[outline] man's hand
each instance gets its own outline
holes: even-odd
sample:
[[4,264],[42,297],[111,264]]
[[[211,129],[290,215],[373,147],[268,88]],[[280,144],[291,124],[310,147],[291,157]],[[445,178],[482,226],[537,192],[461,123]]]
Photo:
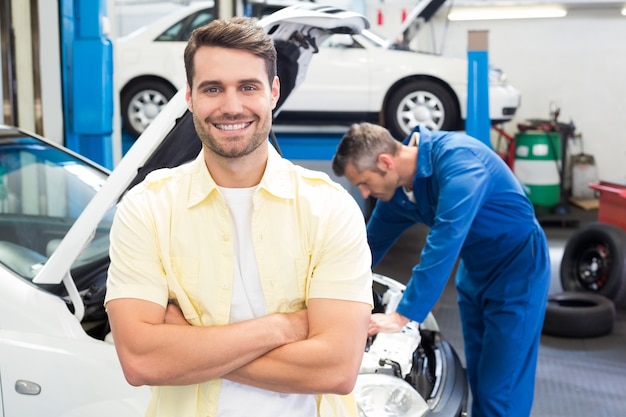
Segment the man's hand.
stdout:
[[380,332],[391,333],[400,332],[405,325],[409,322],[409,319],[396,312],[389,314],[377,313],[372,315],[370,321],[368,331],[368,336],[372,336]]
[[[300,315],[303,311],[285,314],[275,314],[282,322],[289,323],[291,332],[288,337],[299,337],[296,333],[305,330],[304,324],[308,323],[308,335],[304,341],[292,343],[286,343],[223,377],[232,381],[272,391],[287,393],[330,393],[344,395],[352,391],[360,368],[367,339],[366,335],[372,306],[368,303],[335,299],[313,298],[309,300],[307,312],[308,321]],[[300,324],[295,323],[302,320]]]

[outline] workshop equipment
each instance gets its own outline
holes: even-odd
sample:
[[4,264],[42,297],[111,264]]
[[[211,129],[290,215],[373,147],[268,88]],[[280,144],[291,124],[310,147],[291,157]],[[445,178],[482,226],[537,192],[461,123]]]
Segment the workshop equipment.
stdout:
[[532,203],[538,211],[545,211],[553,209],[560,202],[561,174],[561,138],[559,132],[536,130],[528,130],[515,134],[515,160],[513,166],[514,172],[524,187],[526,193]]
[[578,133],[576,137],[580,144],[580,151],[578,154],[570,156],[571,188],[571,192],[572,198],[580,200],[590,200],[595,199],[596,192],[590,184],[598,182],[598,173],[595,159],[592,155],[584,153],[582,134]]
[[626,182],[608,181],[600,181],[596,183],[589,184],[589,187],[598,191],[600,196],[599,200],[598,221],[616,226],[626,231]]
[[[564,182],[566,169],[563,161],[567,161],[569,139],[575,136],[575,126],[573,122],[563,123],[558,121],[560,109],[551,105],[551,120],[537,119],[530,119],[525,123],[518,124],[519,136],[525,133],[536,132],[542,132],[545,143],[537,151],[542,157],[552,161],[558,173],[558,200],[554,203],[553,187],[549,189],[548,196],[533,197],[535,201],[531,198],[537,215],[556,214],[550,219],[543,216],[543,221],[559,221],[563,224],[577,221],[572,218],[566,218],[569,212],[567,191]],[[529,185],[555,186],[553,171],[548,172],[547,163],[538,168],[547,170],[539,173],[528,172],[522,163],[521,169],[517,161],[524,150],[517,151],[520,145],[516,136],[516,160],[513,167],[518,166],[518,170],[513,169],[516,175],[523,177],[519,179],[524,185],[524,177],[530,177]],[[532,190],[530,186],[526,186],[529,197]],[[540,181],[538,184],[530,181]]]

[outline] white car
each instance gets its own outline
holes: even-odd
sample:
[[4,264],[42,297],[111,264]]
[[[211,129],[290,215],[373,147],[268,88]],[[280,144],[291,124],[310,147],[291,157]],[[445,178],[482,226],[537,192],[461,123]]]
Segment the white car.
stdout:
[[[463,129],[467,114],[468,64],[466,60],[412,51],[380,37],[367,29],[358,34],[337,34],[323,43],[313,46],[319,50],[306,73],[306,79],[285,104],[276,119],[276,123],[305,124],[369,121],[383,124],[400,140],[417,124],[421,123],[432,129],[456,130]],[[115,72],[120,88],[120,100],[123,125],[133,135],[141,133],[178,89],[184,86],[186,80],[183,65],[183,51],[191,31],[214,18],[213,2],[196,2],[117,40],[117,61]],[[505,75],[498,68],[491,68],[489,74],[489,101],[490,119],[494,124],[512,120],[521,102],[521,93],[507,83]],[[420,22],[420,13],[415,13],[398,32],[413,35],[418,31],[411,30],[411,23]],[[434,13],[428,7],[432,0],[421,0],[416,7]]]
[[[125,380],[110,337],[108,318],[103,307],[109,261],[109,232],[117,203],[125,191],[153,169],[180,164],[194,158],[201,149],[181,89],[137,140],[111,173],[86,159],[41,137],[13,127],[0,126],[0,359],[0,417],[21,417],[138,417],[143,416],[151,393],[148,387],[132,387]],[[355,391],[361,416],[452,417],[466,415],[468,388],[465,371],[455,351],[441,335],[434,317],[430,315],[423,323],[410,322],[401,333],[377,336],[369,340]],[[279,45],[294,46],[289,36],[308,34],[310,38],[295,48],[302,66],[292,74],[296,86],[300,71],[312,57],[310,44],[337,29],[359,31],[366,25],[364,19],[352,13],[327,13],[296,8],[262,22]],[[393,312],[405,286],[387,276],[375,275],[373,289],[375,312]]]
[[[95,227],[81,227],[77,218],[96,194],[101,190],[110,173],[85,159],[44,139],[15,128],[0,125],[0,401],[0,417],[72,416],[109,417],[139,417],[144,413],[149,397],[149,388],[130,386],[125,380],[113,344],[104,340],[109,332],[107,318],[102,305],[108,258],[108,232],[113,212],[92,214]],[[68,232],[73,224],[78,235],[78,239],[72,238]],[[82,252],[83,244],[93,237],[92,242]]]

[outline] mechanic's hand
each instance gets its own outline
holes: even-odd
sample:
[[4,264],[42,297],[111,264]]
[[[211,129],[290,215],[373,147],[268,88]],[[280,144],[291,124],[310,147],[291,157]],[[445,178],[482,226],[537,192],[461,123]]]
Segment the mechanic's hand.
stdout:
[[175,303],[169,302],[166,308],[164,320],[164,324],[185,325],[190,325],[186,320],[182,311]]
[[380,332],[387,333],[391,333],[400,332],[405,325],[409,322],[408,318],[403,316],[396,312],[389,314],[378,313],[372,314],[369,325],[368,332],[368,336],[373,336]]

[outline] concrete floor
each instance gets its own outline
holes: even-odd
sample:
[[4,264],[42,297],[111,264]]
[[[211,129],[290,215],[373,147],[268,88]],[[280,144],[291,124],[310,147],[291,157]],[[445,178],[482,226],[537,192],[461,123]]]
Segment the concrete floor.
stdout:
[[[613,417],[626,414],[626,310],[618,310],[614,330],[610,335],[586,339],[576,339],[542,336],[537,370],[535,398],[531,417]],[[546,217],[542,224],[549,240],[552,265],[551,293],[562,291],[559,274],[561,256],[568,237],[581,225],[597,219],[597,210],[586,211],[570,206],[567,214],[561,217]],[[403,235],[374,271],[406,283],[412,266],[419,261],[419,255],[427,230],[420,226],[415,226]],[[441,298],[433,310],[444,336],[455,348],[464,364],[463,342],[453,280],[450,280]]]

